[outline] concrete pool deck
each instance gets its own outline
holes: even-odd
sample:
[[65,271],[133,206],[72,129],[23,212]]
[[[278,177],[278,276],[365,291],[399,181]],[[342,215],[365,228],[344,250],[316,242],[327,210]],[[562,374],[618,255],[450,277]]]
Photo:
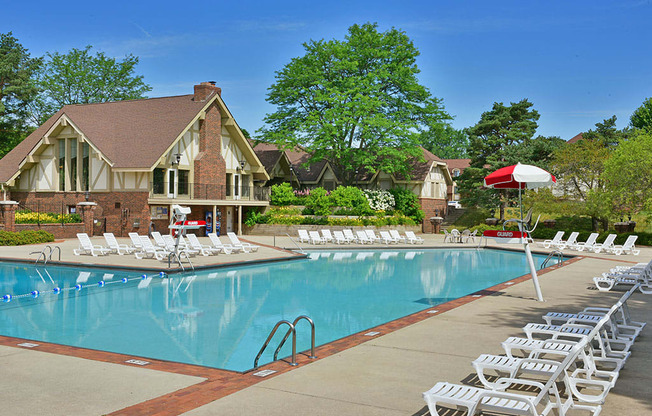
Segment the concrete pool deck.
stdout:
[[[241,374],[161,362],[145,367],[128,364],[118,355],[113,359],[84,350],[62,348],[59,352],[56,346],[28,348],[15,346],[14,339],[5,337],[0,348],[0,362],[6,375],[0,385],[5,398],[1,414],[97,415],[101,414],[148,415],[201,415],[261,413],[268,415],[306,414],[317,415],[347,414],[366,415],[417,415],[428,414],[420,394],[438,381],[474,382],[471,361],[482,353],[501,353],[500,342],[509,336],[522,334],[520,328],[528,322],[539,322],[546,311],[578,311],[589,305],[611,306],[623,292],[602,293],[592,288],[592,277],[618,264],[649,261],[652,257],[652,249],[644,247],[640,256],[586,255],[562,267],[549,269],[540,279],[546,303],[535,302],[531,280],[523,278],[510,285],[504,284],[462,299],[433,307],[439,313],[427,315],[425,311],[400,321],[411,321],[410,325],[388,325],[380,327],[380,334],[372,337],[355,336],[350,348],[340,349],[327,344],[318,351],[319,360],[300,359],[300,365],[290,371],[286,363],[278,362],[264,368],[276,369],[277,373],[261,379],[251,373]],[[602,415],[646,415],[652,413],[652,403],[649,399],[652,388],[652,330],[646,327],[634,346],[632,355],[603,407]],[[84,264],[92,262],[112,262],[128,267],[142,266],[140,259],[132,266],[132,256],[72,256],[75,240],[58,243],[62,248],[62,261]],[[651,298],[637,292],[629,303],[635,320],[652,322]],[[258,254],[238,255],[250,260],[287,258],[290,253],[263,246]],[[245,236],[247,240],[265,245],[290,248],[294,244],[287,238]],[[30,258],[29,252],[39,250],[34,246],[24,247],[2,247],[2,258]],[[425,235],[425,246],[402,246],[411,249],[426,247],[461,247],[465,245],[443,243],[443,236]],[[237,260],[232,256],[221,255],[213,258],[193,258],[194,263],[206,261],[226,265]],[[151,260],[153,270],[163,263]]]

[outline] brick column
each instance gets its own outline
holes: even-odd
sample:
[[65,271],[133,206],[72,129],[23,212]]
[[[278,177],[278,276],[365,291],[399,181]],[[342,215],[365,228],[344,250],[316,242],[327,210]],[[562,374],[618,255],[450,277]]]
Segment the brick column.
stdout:
[[97,205],[95,202],[79,202],[76,207],[82,218],[84,225],[84,229],[85,233],[92,237],[94,229],[94,212]]
[[4,229],[5,231],[14,232],[15,230],[15,215],[16,207],[18,206],[18,202],[12,201],[0,201],[0,214],[3,220],[5,228]]

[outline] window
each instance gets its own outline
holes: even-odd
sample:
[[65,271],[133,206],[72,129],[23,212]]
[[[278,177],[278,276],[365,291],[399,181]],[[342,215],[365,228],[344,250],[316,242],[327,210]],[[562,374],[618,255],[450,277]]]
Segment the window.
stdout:
[[161,168],[156,168],[153,172],[153,180],[152,189],[154,194],[164,194],[164,190],[165,188],[164,184],[165,178],[165,170]]
[[70,191],[77,191],[77,152],[77,139],[73,138],[69,140],[70,160],[69,166],[70,184]]
[[59,191],[65,191],[65,156],[66,140],[59,140],[58,156],[59,166],[58,164],[59,186]]
[[453,172],[453,177],[459,177],[460,175],[460,170],[458,169],[454,169]]
[[188,195],[189,193],[189,171],[187,170],[178,170],[178,178],[177,191],[179,195]]
[[59,191],[86,191],[90,190],[90,148],[88,144],[84,142],[80,142],[77,138],[65,138],[58,141],[58,173]]
[[232,195],[231,191],[232,185],[231,187],[232,179],[232,174],[230,173],[226,173],[226,196],[229,197]]
[[86,191],[90,190],[89,183],[89,179],[90,175],[89,171],[90,167],[90,149],[88,143],[83,143],[82,148],[82,191]]

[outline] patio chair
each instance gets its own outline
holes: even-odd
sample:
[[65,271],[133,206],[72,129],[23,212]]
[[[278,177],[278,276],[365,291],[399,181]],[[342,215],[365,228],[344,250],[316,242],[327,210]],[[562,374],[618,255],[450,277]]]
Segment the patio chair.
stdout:
[[342,231],[344,236],[347,240],[349,243],[354,242],[357,240],[356,236],[354,235],[352,230],[350,229],[343,229]]
[[259,247],[258,245],[251,244],[247,242],[241,242],[235,233],[231,232],[228,232],[227,235],[231,243],[234,247],[242,247],[244,251],[244,252],[248,253],[249,252],[254,252],[258,251]]
[[388,231],[380,231],[379,234],[380,234],[380,238],[384,244],[389,245],[389,244],[398,243],[398,241],[393,238],[392,237],[389,233]]
[[452,229],[450,233],[451,234],[452,242],[461,242],[461,233],[456,229]]
[[195,234],[187,234],[187,238],[189,246],[192,250],[196,250],[200,252],[204,256],[216,255],[223,250],[207,245],[203,245]]
[[94,256],[103,255],[107,255],[111,250],[108,248],[98,245],[94,245],[91,241],[89,237],[86,233],[77,233],[77,238],[79,242],[79,246],[77,249],[73,249],[73,253],[76,255],[90,255]]
[[170,252],[184,252],[188,256],[194,256],[201,251],[189,248],[184,239],[183,236],[179,236],[178,241],[178,248],[177,245],[177,240],[171,235],[167,234],[162,236],[163,240],[165,244],[165,249]]
[[622,253],[622,249],[615,248],[614,242],[617,236],[616,234],[609,234],[603,243],[597,243],[593,245],[592,250],[595,253],[599,253],[603,251],[606,253],[616,254],[618,255]]
[[310,231],[308,232],[310,239],[310,243],[313,244],[317,245],[321,244],[325,244],[325,239],[320,235],[318,231]]
[[359,243],[360,244],[373,244],[373,241],[369,239],[365,231],[359,230],[357,231],[356,232],[356,238],[355,242]]
[[444,239],[444,243],[449,242],[453,242],[454,240],[454,238],[452,234],[450,233],[445,229],[444,230],[444,235],[445,235]]
[[209,233],[208,236],[211,243],[215,249],[221,250],[222,253],[227,254],[231,254],[235,252],[245,251],[241,248],[237,248],[229,244],[223,244],[218,235],[213,233]]
[[350,242],[344,235],[342,231],[337,230],[333,232],[334,238],[334,242],[337,244],[349,244]]
[[581,251],[588,250],[586,251],[591,251],[594,245],[599,234],[597,233],[591,233],[586,242],[579,242],[573,246],[569,246],[569,248],[574,250]]
[[134,253],[136,258],[140,259],[147,258],[155,258],[158,260],[166,260],[171,253],[163,247],[154,246],[148,236],[139,236],[140,241],[142,246],[141,250]]
[[405,231],[406,239],[406,241],[410,244],[422,244],[424,243],[424,239],[415,235],[416,234],[412,231]]
[[640,255],[640,250],[635,248],[634,244],[639,236],[630,234],[623,245],[614,245],[614,250],[621,252],[613,254],[625,254]]
[[552,240],[544,240],[542,244],[545,248],[558,247],[561,243],[562,245],[562,241],[563,235],[566,233],[563,231],[558,231]]
[[330,230],[328,229],[321,229],[322,239],[326,242],[334,242],[334,238]]
[[[471,243],[475,243],[475,239],[477,236],[477,234],[478,230],[474,230],[471,234],[470,230],[466,230],[463,232],[462,239],[462,243],[468,243],[470,239]],[[465,235],[464,233],[467,232],[467,231],[469,232]]]
[[376,235],[374,230],[370,229],[369,229],[364,230],[364,231],[369,239],[373,242],[371,243],[381,243],[382,241],[382,239]]
[[304,243],[310,243],[310,238],[307,230],[303,229],[299,229],[298,232],[298,241]]
[[120,255],[133,253],[135,249],[131,247],[126,244],[120,244],[117,240],[113,233],[104,233],[103,235],[107,244],[107,246],[111,252]]
[[390,230],[389,231],[390,235],[398,242],[401,242],[406,243],[407,240],[405,236],[401,236],[398,230],[392,229]]

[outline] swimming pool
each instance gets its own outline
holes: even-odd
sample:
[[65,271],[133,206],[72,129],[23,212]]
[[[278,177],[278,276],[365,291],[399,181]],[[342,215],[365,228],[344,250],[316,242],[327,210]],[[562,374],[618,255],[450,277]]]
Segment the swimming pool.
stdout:
[[[312,252],[309,259],[269,264],[202,271],[192,275],[173,275],[161,279],[153,272],[145,279],[132,272],[48,266],[36,268],[22,264],[0,263],[0,294],[14,294],[12,301],[0,303],[0,334],[14,337],[239,371],[253,368],[253,360],[270,331],[280,319],[294,320],[299,315],[311,316],[316,325],[316,343],[320,345],[500,283],[530,272],[523,253],[483,249],[425,250]],[[310,348],[310,327],[303,321],[297,328],[297,350],[302,351]],[[280,331],[259,363],[271,362],[274,349],[285,331]],[[288,344],[278,357],[288,356],[290,351]],[[542,263],[543,256],[535,256],[535,262]],[[29,294],[39,290],[38,297]]]

